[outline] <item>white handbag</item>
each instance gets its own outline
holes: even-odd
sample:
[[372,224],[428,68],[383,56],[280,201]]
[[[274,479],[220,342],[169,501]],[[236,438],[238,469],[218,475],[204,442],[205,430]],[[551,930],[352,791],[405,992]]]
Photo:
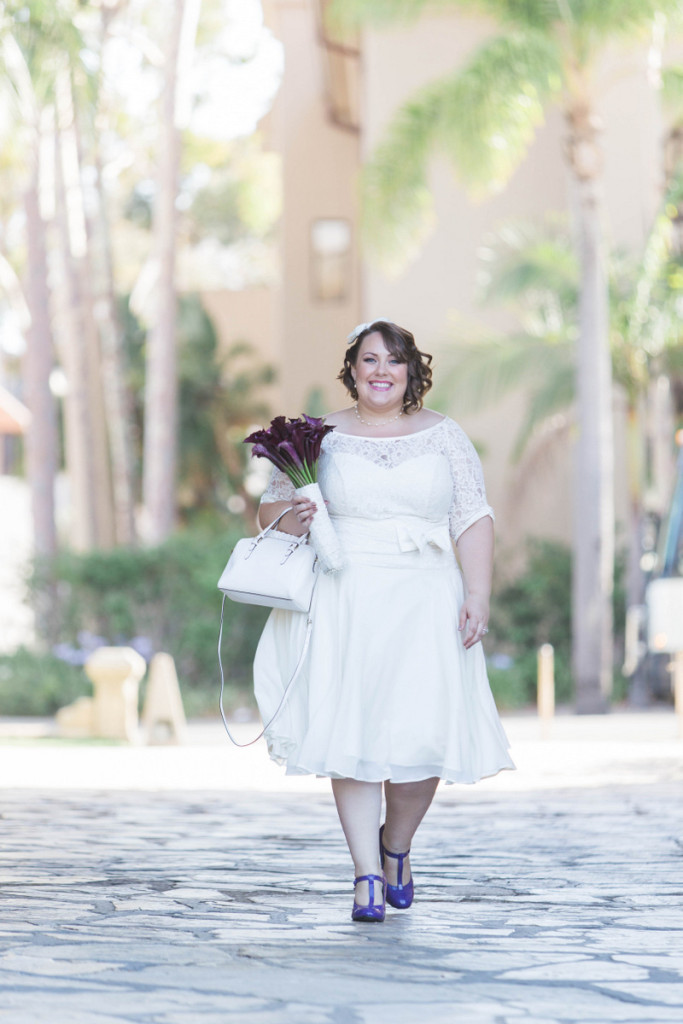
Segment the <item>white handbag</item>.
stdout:
[[[223,593],[218,644],[218,656],[221,678],[219,705],[221,717],[228,736],[235,745],[245,747],[258,741],[279,715],[303,666],[310,641],[313,622],[310,613],[314,589],[318,576],[315,551],[307,542],[308,534],[299,537],[275,530],[281,520],[292,508],[288,508],[269,526],[256,537],[238,541],[218,582],[218,587]],[[225,601],[226,596],[237,602],[289,610],[307,615],[307,627],[303,647],[296,666],[275,712],[257,736],[246,743],[239,743],[232,735],[228,726],[223,706],[223,698],[225,681],[221,652]]]
[[299,537],[275,530],[280,521],[291,509],[286,509],[274,522],[254,538],[244,538],[238,541],[218,582],[218,588],[227,596],[236,602],[259,605],[307,613],[310,609],[316,577],[316,557],[314,549],[307,543],[308,534]]

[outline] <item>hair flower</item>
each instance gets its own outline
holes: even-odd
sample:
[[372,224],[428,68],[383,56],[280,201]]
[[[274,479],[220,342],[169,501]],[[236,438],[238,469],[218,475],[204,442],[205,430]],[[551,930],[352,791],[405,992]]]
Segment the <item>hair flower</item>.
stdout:
[[388,318],[383,317],[379,317],[370,322],[365,322],[358,325],[347,335],[347,345],[353,344],[359,336],[362,333],[372,326],[373,323],[381,322],[388,323],[393,323],[393,321]]

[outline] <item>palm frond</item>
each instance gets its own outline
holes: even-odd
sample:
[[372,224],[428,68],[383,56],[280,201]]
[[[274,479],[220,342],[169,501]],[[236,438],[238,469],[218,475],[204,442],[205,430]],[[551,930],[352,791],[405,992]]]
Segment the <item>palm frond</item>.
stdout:
[[566,8],[572,22],[578,31],[591,34],[595,43],[602,45],[605,41],[617,37],[632,36],[650,31],[655,20],[659,16],[679,18],[683,10],[682,0],[557,0],[557,9]]
[[439,376],[434,388],[435,397],[443,406],[454,405],[467,412],[477,411],[515,391],[523,385],[540,385],[545,377],[548,365],[557,360],[566,366],[567,356],[563,354],[566,347],[571,353],[571,344],[562,342],[554,345],[525,333],[501,337],[490,337],[469,341],[458,339],[439,361]]
[[395,117],[372,159],[363,170],[361,176],[363,234],[368,247],[376,253],[381,264],[389,271],[399,268],[416,255],[421,243],[431,229],[433,221],[433,206],[427,178],[429,156],[434,147],[440,121],[438,98],[431,93],[404,105]]
[[578,297],[579,270],[576,255],[565,221],[547,217],[541,224],[516,221],[505,224],[495,233],[486,238],[478,251],[482,267],[480,275],[484,301],[493,303],[537,305],[539,296],[551,296],[562,309],[575,311]]
[[543,117],[543,103],[561,88],[561,64],[555,43],[538,33],[522,33],[493,39],[482,46],[464,70],[431,84],[398,111],[362,176],[364,230],[368,243],[388,268],[403,265],[417,249],[431,227],[432,203],[427,178],[430,155],[439,150],[448,156],[471,193],[480,195],[502,187],[526,152]]
[[514,461],[518,461],[532,437],[548,419],[567,409],[575,395],[574,344],[568,338],[553,342],[524,333],[501,337],[492,337],[471,341],[457,341],[452,349],[440,358],[438,380],[433,390],[438,408],[451,409],[455,407],[461,412],[474,412],[522,389],[530,395],[521,426],[515,440],[512,456]]
[[440,146],[454,163],[459,175],[471,193],[479,196],[502,188],[525,154],[543,120],[545,104],[561,91],[563,70],[560,50],[552,38],[542,32],[522,31],[492,39],[480,47],[468,64],[444,85],[441,95],[442,118]]
[[511,481],[508,499],[509,509],[516,509],[530,485],[546,478],[557,464],[559,456],[564,453],[571,440],[571,433],[575,425],[575,418],[571,409],[567,409],[564,413],[557,413],[534,430],[522,455],[517,463],[517,467]]
[[562,18],[562,0],[527,0],[478,0],[477,7],[500,22],[527,29],[544,30]]
[[403,23],[416,20],[427,8],[431,10],[453,6],[453,0],[332,0],[326,11],[326,20],[331,28],[341,30],[356,28],[363,24],[381,25]]
[[333,0],[328,9],[328,16],[332,25],[345,28],[354,27],[364,24],[376,25],[399,24],[416,20],[423,12],[436,13],[453,13],[457,11],[483,13],[492,17],[497,21],[519,28],[530,29],[544,28],[558,20],[558,0]]
[[575,369],[574,346],[566,345],[552,348],[546,347],[544,373],[542,383],[533,390],[527,405],[525,415],[515,441],[512,456],[514,462],[518,462],[533,436],[553,421],[556,416],[564,414],[575,398]]
[[663,105],[679,118],[683,117],[683,66],[678,65],[665,68],[662,70],[661,81],[661,94]]
[[683,174],[679,173],[670,183],[664,200],[648,237],[644,252],[635,273],[635,284],[623,299],[619,311],[624,324],[623,334],[624,362],[633,366],[638,382],[646,382],[648,360],[657,356],[667,347],[680,344],[680,287],[677,273],[680,268],[672,256],[674,221],[679,218],[679,210],[683,197]]

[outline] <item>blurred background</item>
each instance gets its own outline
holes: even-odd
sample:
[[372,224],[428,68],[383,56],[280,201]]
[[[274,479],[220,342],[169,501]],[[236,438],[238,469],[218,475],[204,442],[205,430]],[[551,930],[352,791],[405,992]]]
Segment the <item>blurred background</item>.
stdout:
[[[28,0],[0,4],[0,715],[46,715],[91,689],[81,666],[101,645],[134,647],[147,661],[159,650],[173,654],[187,713],[216,711],[217,580],[236,538],[251,530],[268,467],[250,460],[243,436],[275,415],[324,414],[348,402],[337,378],[348,332],[359,322],[385,316],[409,328],[434,361],[435,385],[427,404],[460,421],[480,452],[499,534],[496,588],[487,655],[494,694],[503,710],[535,703],[537,648],[554,645],[557,701],[583,712],[672,701],[670,654],[647,649],[646,590],[652,579],[681,576],[683,393],[683,29],[676,2],[568,0],[564,4],[401,0]],[[267,610],[230,604],[224,641],[231,709],[250,705],[251,659]]]

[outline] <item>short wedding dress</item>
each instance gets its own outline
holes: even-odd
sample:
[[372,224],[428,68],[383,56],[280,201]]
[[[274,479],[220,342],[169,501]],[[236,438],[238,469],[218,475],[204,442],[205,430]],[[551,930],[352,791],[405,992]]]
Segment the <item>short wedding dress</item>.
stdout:
[[[357,437],[334,430],[323,441],[318,480],[346,560],[340,573],[319,576],[312,606],[313,630],[305,665],[285,705],[266,735],[270,757],[287,767],[287,773],[375,781],[412,782],[436,776],[450,783],[470,783],[514,766],[489,686],[481,643],[466,651],[457,624],[465,589],[452,545],[471,524],[493,513],[487,503],[479,457],[462,429],[448,417],[412,435],[388,438]],[[268,619],[254,659],[255,693],[264,722],[274,714],[303,647],[307,616],[275,609]],[[276,469],[261,501],[290,500],[295,492],[287,477]]]

